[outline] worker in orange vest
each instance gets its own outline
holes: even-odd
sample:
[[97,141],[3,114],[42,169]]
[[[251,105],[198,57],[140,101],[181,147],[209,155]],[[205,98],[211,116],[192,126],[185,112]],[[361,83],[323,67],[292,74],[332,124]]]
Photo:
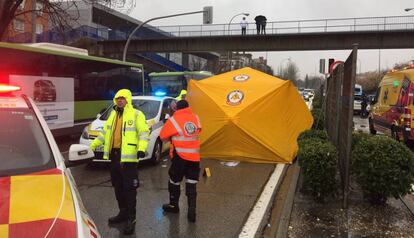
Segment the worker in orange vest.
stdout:
[[177,101],[177,110],[172,117],[167,120],[160,134],[161,141],[171,141],[170,151],[171,163],[169,171],[170,181],[169,179],[168,188],[170,196],[170,202],[162,207],[165,212],[178,213],[179,211],[180,183],[185,175],[186,181],[186,194],[188,201],[188,210],[187,217],[190,222],[195,222],[196,218],[196,199],[197,195],[196,186],[199,179],[200,167],[200,153],[199,155],[200,145],[199,134],[201,131],[201,126],[200,121],[197,115],[193,114],[188,102],[184,100]]

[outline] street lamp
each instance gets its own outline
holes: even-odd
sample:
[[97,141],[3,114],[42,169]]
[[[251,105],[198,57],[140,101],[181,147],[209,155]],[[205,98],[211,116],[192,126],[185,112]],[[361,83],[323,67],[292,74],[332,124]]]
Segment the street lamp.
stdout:
[[228,25],[228,29],[229,35],[231,34],[230,31],[230,27],[232,20],[236,17],[241,15],[248,16],[249,16],[249,13],[240,13],[235,15],[231,18],[231,19]]
[[407,12],[414,9],[414,8],[405,8],[404,10]]
[[282,74],[284,74],[283,69],[283,64],[285,60],[288,60],[289,62],[291,61],[291,57],[287,57],[289,58],[282,59],[281,63],[279,65],[279,72],[277,73],[281,74],[279,76],[283,78],[285,75]]

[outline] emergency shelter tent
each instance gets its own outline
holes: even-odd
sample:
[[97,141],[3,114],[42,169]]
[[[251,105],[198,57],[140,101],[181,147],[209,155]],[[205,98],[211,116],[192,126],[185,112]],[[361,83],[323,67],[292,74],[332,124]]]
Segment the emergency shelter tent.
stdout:
[[292,82],[288,80],[283,80],[250,68],[243,68],[198,81],[190,80],[188,88],[187,99],[193,111],[199,115],[202,127],[201,138],[201,157],[207,158],[245,161],[259,163],[291,163],[298,151],[297,138],[302,131],[310,129],[313,122],[313,118],[308,108]]

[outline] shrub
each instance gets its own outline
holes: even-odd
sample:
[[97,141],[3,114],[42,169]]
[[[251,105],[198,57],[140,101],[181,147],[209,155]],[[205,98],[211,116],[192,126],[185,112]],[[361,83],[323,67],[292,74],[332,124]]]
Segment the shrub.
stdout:
[[337,152],[335,147],[329,142],[316,138],[311,139],[302,140],[302,142],[298,154],[299,163],[301,167],[303,176],[303,186],[304,192],[312,196],[316,201],[323,202],[327,197],[336,195],[337,185],[337,181],[336,177],[337,171]]
[[352,150],[354,149],[356,145],[360,143],[361,141],[369,139],[371,136],[371,135],[366,133],[360,132],[353,132],[352,135]]
[[307,130],[301,133],[298,138],[298,142],[299,146],[302,146],[305,142],[305,144],[307,143],[306,141],[310,139],[317,139],[322,141],[326,141],[328,140],[328,136],[326,131],[324,130],[319,130],[309,129],[311,130]]
[[385,136],[373,136],[366,139],[362,139],[356,144],[352,153],[353,160],[352,167],[352,172],[363,191],[365,197],[373,204],[384,204],[390,196],[397,198],[410,192],[414,176],[414,155],[405,145]]
[[324,113],[321,109],[317,108],[314,108],[311,112],[314,120],[312,128],[318,130],[324,130],[325,126],[325,117]]
[[320,93],[316,94],[313,100],[312,105],[313,108],[321,109],[322,107],[322,98],[320,94],[318,94]]

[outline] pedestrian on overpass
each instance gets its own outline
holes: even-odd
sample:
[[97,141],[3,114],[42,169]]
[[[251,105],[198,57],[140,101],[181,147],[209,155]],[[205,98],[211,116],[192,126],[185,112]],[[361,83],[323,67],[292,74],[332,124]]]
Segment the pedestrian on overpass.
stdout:
[[190,222],[196,222],[196,200],[197,194],[196,187],[199,179],[200,167],[200,156],[199,152],[200,146],[199,134],[201,131],[201,125],[197,115],[193,114],[188,102],[184,100],[177,101],[177,110],[172,117],[169,118],[165,124],[160,134],[161,141],[171,141],[170,151],[171,163],[169,170],[169,177],[168,188],[170,201],[168,204],[164,204],[162,207],[165,212],[175,213],[179,213],[179,199],[181,191],[180,186],[184,176],[186,179],[186,184],[185,188],[188,204],[188,208],[187,217]]
[[109,224],[121,223],[127,221],[124,230],[124,234],[128,235],[133,233],[135,229],[136,217],[136,203],[137,189],[139,186],[139,182],[137,170],[137,166],[139,159],[145,157],[145,152],[147,148],[149,139],[149,130],[145,116],[142,112],[133,108],[132,103],[132,96],[130,90],[126,89],[121,89],[115,95],[113,100],[115,105],[110,115],[98,137],[91,143],[90,147],[93,151],[99,146],[104,145],[104,152],[103,159],[111,159],[110,168],[111,181],[115,191],[115,195],[118,203],[119,213],[115,216],[108,219]]
[[246,17],[243,17],[240,23],[242,35],[246,35],[246,31],[248,24],[247,19],[246,21]]

